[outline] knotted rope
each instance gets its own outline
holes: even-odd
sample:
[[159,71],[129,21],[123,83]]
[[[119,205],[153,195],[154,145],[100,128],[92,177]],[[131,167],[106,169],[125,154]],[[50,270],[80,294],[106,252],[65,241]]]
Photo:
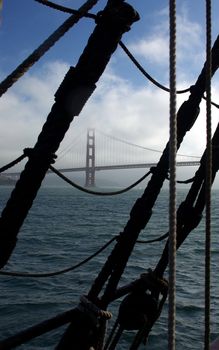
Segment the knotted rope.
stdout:
[[78,309],[84,312],[90,312],[96,315],[96,316],[104,318],[108,320],[112,317],[112,313],[106,310],[103,310],[98,307],[85,296],[84,295],[80,297],[80,303],[78,307]]

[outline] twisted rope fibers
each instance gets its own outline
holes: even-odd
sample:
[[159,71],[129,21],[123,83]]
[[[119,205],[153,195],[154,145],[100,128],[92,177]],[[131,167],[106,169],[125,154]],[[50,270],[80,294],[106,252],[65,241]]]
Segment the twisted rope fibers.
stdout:
[[177,130],[176,107],[176,0],[169,0],[169,29],[170,33],[169,52],[169,69],[170,91],[170,121],[169,154],[169,172],[170,176],[169,195],[169,295],[168,330],[168,338],[169,350],[175,350],[175,346],[176,310],[176,293],[175,289],[176,273],[176,226],[177,222],[176,207],[176,163],[177,141]]

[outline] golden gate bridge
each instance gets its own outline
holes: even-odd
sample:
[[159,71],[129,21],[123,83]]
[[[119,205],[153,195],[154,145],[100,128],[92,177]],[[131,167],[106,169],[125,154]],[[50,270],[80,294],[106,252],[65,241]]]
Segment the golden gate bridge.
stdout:
[[[156,159],[155,154],[159,157],[162,152],[156,149],[151,148],[138,145],[107,134],[93,128],[89,128],[84,130],[68,143],[61,147],[58,153],[58,157],[56,161],[56,168],[59,172],[64,173],[81,172],[85,173],[85,187],[95,187],[96,183],[96,172],[100,171],[129,169],[139,169],[155,167],[159,158]],[[199,157],[188,155],[183,155],[177,154],[180,159],[184,158],[184,161],[177,161],[177,166],[185,167],[190,166],[199,166]],[[15,177],[21,174],[19,172],[6,172],[5,176]],[[155,160],[151,162],[151,156],[152,152]],[[196,160],[191,160],[192,158],[196,158]],[[51,173],[50,169],[47,174]]]
[[[127,169],[148,168],[155,167],[157,163],[148,161],[148,154],[155,153],[163,153],[155,149],[142,146],[123,140],[111,135],[108,135],[100,131],[93,128],[88,128],[86,137],[82,140],[81,136],[77,137],[75,143],[74,141],[64,148],[60,150],[56,164],[60,172],[64,173],[67,172],[85,172],[85,187],[91,187],[95,186],[95,173],[98,171],[112,170]],[[187,160],[177,162],[177,166],[199,166],[199,158],[194,156],[185,155],[181,155],[181,157],[187,157]],[[61,164],[65,164],[68,163],[68,166],[61,166]],[[192,161],[191,158],[195,158],[197,159]]]

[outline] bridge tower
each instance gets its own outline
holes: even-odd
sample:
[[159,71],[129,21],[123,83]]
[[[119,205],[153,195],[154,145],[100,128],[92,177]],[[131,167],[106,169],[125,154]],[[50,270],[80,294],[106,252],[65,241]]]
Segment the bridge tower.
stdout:
[[95,186],[95,129],[93,129],[89,128],[87,131],[87,140],[86,159],[86,172],[85,187],[91,187]]

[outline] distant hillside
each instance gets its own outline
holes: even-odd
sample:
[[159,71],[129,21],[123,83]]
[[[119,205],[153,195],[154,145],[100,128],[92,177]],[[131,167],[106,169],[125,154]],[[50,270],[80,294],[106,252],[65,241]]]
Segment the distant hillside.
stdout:
[[0,175],[0,186],[4,186],[13,185],[17,182],[15,180],[3,175]]

